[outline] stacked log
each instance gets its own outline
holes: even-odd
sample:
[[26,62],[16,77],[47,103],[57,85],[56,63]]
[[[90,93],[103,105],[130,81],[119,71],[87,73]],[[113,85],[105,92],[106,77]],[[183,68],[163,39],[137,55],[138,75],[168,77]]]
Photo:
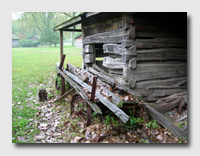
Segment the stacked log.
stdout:
[[[103,32],[99,32],[85,37],[83,41],[84,45],[83,50],[83,55],[86,71],[94,64],[97,64],[96,58],[102,56],[104,57],[100,67],[105,69],[117,82],[128,87],[144,96],[155,96],[153,97],[166,96],[181,92],[186,91],[187,87],[186,83],[176,87],[177,83],[187,79],[187,30],[184,25],[181,29],[179,23],[173,24],[169,22],[143,19],[145,17],[132,14],[122,14],[122,22],[118,29]],[[183,20],[181,23],[185,23]]]

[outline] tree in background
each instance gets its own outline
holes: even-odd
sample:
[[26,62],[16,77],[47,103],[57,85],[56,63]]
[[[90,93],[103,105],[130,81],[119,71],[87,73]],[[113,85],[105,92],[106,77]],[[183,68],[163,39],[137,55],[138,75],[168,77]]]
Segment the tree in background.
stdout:
[[[68,18],[66,19],[70,19],[73,18],[79,14],[81,13],[79,12],[59,12],[62,14],[66,16]],[[72,46],[74,46],[74,32],[71,32],[72,37],[71,35],[72,41]]]
[[18,28],[18,31],[17,36],[19,37],[20,41],[25,40],[27,39],[27,35],[28,31],[27,33],[27,27],[23,25],[25,24],[21,23],[21,27]]
[[[56,35],[53,31],[53,23],[56,13],[57,12],[24,12],[22,15],[22,21],[26,21],[26,22],[29,26],[29,27],[37,29],[40,33],[40,42],[42,42],[51,46],[51,44],[55,44],[56,46],[56,42],[58,43],[59,41]],[[56,40],[57,38],[57,42]]]
[[[12,21],[12,32],[17,36],[23,39],[23,40],[28,38],[34,35],[35,36],[40,36],[40,41],[49,45],[53,44],[56,46],[57,43],[59,43],[59,32],[55,32],[53,31],[53,27],[70,19],[78,15],[80,13],[78,12],[22,12],[24,13],[20,13],[20,17],[19,18]],[[74,37],[75,37],[81,34],[80,32],[64,32],[63,35],[64,35],[64,39],[67,38],[67,39],[72,41],[72,45],[74,45]],[[76,27],[80,28],[80,25]]]

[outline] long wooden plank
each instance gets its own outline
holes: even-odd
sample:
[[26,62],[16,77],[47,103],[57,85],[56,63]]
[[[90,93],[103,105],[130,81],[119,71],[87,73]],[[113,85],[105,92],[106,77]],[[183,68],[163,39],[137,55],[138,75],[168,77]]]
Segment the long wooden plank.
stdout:
[[136,56],[137,61],[154,60],[160,60],[158,61],[163,60],[187,60],[187,49],[185,48],[186,49],[172,48],[161,48],[157,49],[149,49],[141,50],[137,50],[137,58]]
[[98,74],[99,77],[103,79],[101,80],[104,81],[112,85],[115,85],[116,88],[122,90],[126,91],[131,94],[135,96],[142,96],[137,92],[136,92],[133,90],[132,90],[129,88],[123,85],[122,85],[116,81],[111,77],[110,78],[109,74],[104,75],[105,72],[104,71],[102,72],[98,72],[94,70],[96,69],[89,68],[89,71],[95,74]]
[[136,39],[136,41],[134,41],[135,46],[136,44],[137,49],[143,49],[160,48],[186,48],[187,46],[187,39],[177,38],[179,39],[175,38],[156,38],[154,39]]
[[101,109],[93,102],[89,101],[89,100],[86,94],[82,91],[81,87],[80,87],[68,77],[57,67],[56,66],[56,70],[69,82],[71,86],[73,86],[76,91],[80,94],[82,98],[86,100],[86,101],[90,106],[96,113],[102,114]]
[[139,92],[142,96],[147,96],[160,97],[167,96],[178,93],[183,92],[188,90],[186,89],[178,89],[180,88],[174,89],[159,89],[151,90],[147,90],[144,88],[139,89],[135,88],[134,89],[135,92]]
[[150,86],[171,86],[177,84],[177,83],[182,81],[188,78],[186,77],[179,77],[175,78],[171,78],[162,80],[153,80],[141,81],[141,82],[139,81],[137,82],[135,88],[146,88]]
[[55,103],[63,99],[69,95],[73,94],[75,91],[75,89],[73,88],[71,89],[67,92],[63,94],[60,98],[57,99],[53,102]]
[[171,109],[179,105],[179,103],[184,99],[180,98],[177,98],[179,99],[176,99],[172,102],[168,103],[154,104],[152,106],[154,109],[161,113],[167,112],[166,111]]
[[[98,100],[108,108],[117,116],[125,123],[129,120],[129,116],[126,114],[120,109],[106,98],[101,95],[97,90],[96,93],[96,97],[100,99]],[[71,78],[80,85],[85,88],[88,88],[90,90],[92,89],[89,85],[80,80],[79,78],[75,76],[71,73],[67,71],[64,68],[63,71],[65,74],[63,74],[57,67],[56,69],[60,72],[58,73],[62,73],[62,74],[60,75],[65,75],[62,77],[66,76],[64,77],[71,81],[67,76],[69,76]]]
[[187,65],[186,63],[176,64],[156,63],[152,64],[151,63],[139,64],[138,62],[137,67],[138,68],[134,69],[135,70],[125,67],[123,69],[123,76],[128,78],[129,77],[135,77],[133,78],[137,81],[146,80],[160,79],[169,78],[182,77],[187,75]]
[[[117,107],[117,105],[121,105],[123,104],[123,100],[112,92],[104,87],[106,84],[101,81],[98,79],[97,78],[97,83],[98,87],[96,88],[101,89],[102,89],[104,93],[105,93],[109,96],[111,96],[111,100],[113,104],[114,103]],[[88,71],[81,69],[79,69],[84,71],[79,73],[84,75],[82,76],[86,75],[87,72],[87,75],[90,75],[89,78],[92,83],[94,75],[90,74]],[[77,70],[74,66],[69,63],[68,66],[70,66],[71,70],[72,68],[71,72],[75,75],[76,74],[75,69]]]
[[167,129],[176,136],[180,138],[184,138],[187,137],[187,134],[178,127],[171,122],[167,119],[161,114],[150,106],[149,105],[145,105],[145,106],[147,109],[147,113],[153,118],[160,124],[165,128]]
[[85,37],[83,41],[84,46],[85,45],[88,44],[105,43],[121,43],[122,40],[129,40],[130,38],[134,38],[134,36],[135,30],[133,29],[127,29],[129,30],[121,29],[116,29],[116,30],[100,33],[95,34],[90,36]]

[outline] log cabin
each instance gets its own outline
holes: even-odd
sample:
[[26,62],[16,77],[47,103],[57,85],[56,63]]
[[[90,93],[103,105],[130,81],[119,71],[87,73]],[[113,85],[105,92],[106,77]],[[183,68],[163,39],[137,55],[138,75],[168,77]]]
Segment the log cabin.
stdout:
[[[144,97],[161,97],[170,95],[176,93],[187,91],[187,12],[85,12],[69,20],[54,27],[54,31],[60,31],[60,59],[63,55],[63,31],[67,31],[82,32],[82,46],[83,68],[88,70],[95,65],[102,69],[117,82],[139,93]],[[76,28],[77,24],[81,24],[81,29]]]

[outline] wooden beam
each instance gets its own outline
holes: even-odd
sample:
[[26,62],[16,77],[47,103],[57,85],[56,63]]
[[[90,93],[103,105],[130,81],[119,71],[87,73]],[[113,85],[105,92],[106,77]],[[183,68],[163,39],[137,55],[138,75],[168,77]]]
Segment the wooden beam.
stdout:
[[[98,85],[96,90],[100,90],[103,89],[104,93],[105,95],[105,93],[110,96],[111,96],[111,99],[110,99],[112,103],[116,104],[114,105],[119,105],[123,104],[123,100],[108,89],[105,87],[102,86],[107,86],[111,89],[112,88],[105,83],[98,79],[97,80],[97,85]],[[93,82],[93,79],[94,75],[85,70],[81,68],[80,68],[79,72],[80,70],[79,74],[75,73],[78,71],[73,65],[69,63],[68,66],[69,66],[71,70],[70,71],[75,75],[78,77],[81,76],[79,77],[84,77],[86,75],[90,75],[88,76],[90,80],[89,81]],[[90,70],[90,67],[89,68]],[[78,75],[80,76],[77,76]]]
[[[65,92],[65,81],[63,77],[61,75],[61,82],[62,90],[62,94],[61,94],[62,96]],[[59,64],[59,69],[62,70],[65,58],[66,55],[63,55],[61,61],[60,66]]]
[[69,31],[74,32],[82,32],[82,30],[80,29],[65,29],[62,31],[68,31],[71,32]]
[[73,88],[71,89],[60,97],[60,98],[57,99],[53,102],[55,103],[63,99],[69,95],[74,94],[76,90]]
[[145,105],[145,106],[147,109],[147,113],[153,118],[160,124],[165,128],[167,129],[176,136],[182,138],[188,137],[187,136],[187,134],[182,130],[170,121],[167,119],[161,114],[150,106],[149,105]]
[[61,62],[63,55],[63,31],[60,31],[60,62]]
[[[134,96],[141,96],[141,95],[133,90],[132,90],[129,88],[123,85],[122,85],[113,79],[109,74],[104,71],[100,70],[98,66],[97,68],[97,66],[93,64],[93,68],[89,68],[89,71],[93,73],[93,74],[97,74],[102,80],[103,81],[108,83],[112,85],[115,85],[115,88],[119,88],[118,89],[126,91]],[[96,69],[100,71],[101,72],[98,72],[95,70]],[[94,67],[95,69],[93,69]]]
[[[56,69],[66,80],[67,81],[68,81],[70,85],[74,87],[74,88],[81,97],[86,100],[86,101],[90,106],[96,113],[102,114],[101,109],[93,102],[89,101],[89,100],[87,96],[83,91],[80,86],[79,86],[67,76],[66,75],[66,74],[61,71],[57,66]],[[59,66],[59,63],[56,64]]]
[[[96,97],[100,99],[98,100],[107,107],[117,116],[125,123],[129,120],[129,116],[126,114],[114,104],[101,95],[97,90],[96,93]],[[63,72],[58,69],[60,68],[56,68],[59,73],[64,77],[65,77],[67,81],[73,81],[69,79],[69,77],[71,78],[80,85],[85,88],[89,88],[87,89],[90,90],[92,89],[92,87],[82,81],[77,77],[73,75],[73,74],[69,72],[64,69],[63,68]],[[67,75],[67,76],[65,75],[66,73]]]
[[64,29],[68,28],[74,25],[75,23],[75,25],[81,23],[81,17],[77,16],[78,17],[74,17],[74,18],[67,21],[55,27],[54,26],[54,31],[60,30],[61,31]]
[[[132,46],[133,40],[130,41],[130,43],[129,43],[129,39],[135,38],[134,37],[135,30],[133,29],[127,29],[129,30],[121,29],[116,29],[116,30],[105,32],[95,34],[90,36],[86,36],[83,41],[83,43],[84,45],[89,44],[106,43],[121,43],[121,42],[125,45],[122,46]],[[124,39],[124,42],[121,41],[123,41]]]
[[135,46],[136,44],[137,49],[144,49],[161,48],[187,48],[187,39],[183,38],[155,38],[153,39],[136,39],[134,42]]
[[162,48],[158,49],[149,49],[137,50],[137,58],[136,56],[137,61],[141,61],[154,60],[159,60],[157,61],[164,60],[187,60],[187,49],[185,48],[180,49],[178,48]]
[[127,78],[134,77],[134,78],[136,81],[147,80],[159,79],[170,78],[180,77],[187,76],[187,63],[180,63],[176,64],[170,63],[138,63],[137,66],[136,70],[135,68],[134,70],[127,67],[124,67],[123,70],[123,76]]

